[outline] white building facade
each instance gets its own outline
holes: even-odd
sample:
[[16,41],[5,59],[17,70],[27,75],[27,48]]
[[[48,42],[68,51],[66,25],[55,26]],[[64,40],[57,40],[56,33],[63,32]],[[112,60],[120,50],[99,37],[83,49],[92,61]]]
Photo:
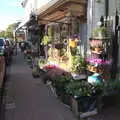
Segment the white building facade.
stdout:
[[35,12],[35,11],[43,6],[50,1],[52,0],[42,0],[44,1],[38,0],[24,0],[21,4],[24,10],[24,17],[22,21],[22,22],[19,27],[21,27],[26,24],[29,20],[30,18],[30,14]]

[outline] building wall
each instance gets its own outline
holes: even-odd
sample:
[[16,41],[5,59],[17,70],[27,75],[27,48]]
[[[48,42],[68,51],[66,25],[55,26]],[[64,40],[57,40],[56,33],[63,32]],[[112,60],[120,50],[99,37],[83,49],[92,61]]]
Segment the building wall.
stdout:
[[93,17],[94,15],[93,19],[94,21],[93,28],[96,28],[97,26],[97,22],[101,21],[100,20],[100,17],[103,16],[105,16],[105,0],[101,0],[100,4],[99,2],[96,2],[96,0],[94,2],[94,10]]
[[97,0],[88,0],[87,16],[87,43],[86,41],[87,47],[87,54],[91,53],[90,52],[89,47],[89,39],[91,36],[93,29],[97,27],[97,26],[98,21],[99,23],[100,17],[105,15],[105,0],[101,0],[98,4],[98,2],[95,1]]
[[34,11],[36,6],[35,5],[35,0],[28,0],[24,8],[24,12],[25,10],[24,15],[24,20],[29,20],[30,14],[30,13]]
[[[95,1],[97,0],[88,0],[88,8],[87,19],[88,17],[87,21],[88,19],[87,24],[87,37],[88,35],[87,39],[89,39],[89,36],[90,38],[92,32],[95,27],[97,27],[97,23],[102,15],[105,16],[105,0],[99,0],[102,2],[98,3]],[[108,15],[113,18],[113,31],[114,29],[115,23],[115,19],[114,19],[116,12],[116,8],[118,11],[119,17],[120,15],[120,0],[109,0],[109,10]],[[120,54],[119,55],[119,60],[117,61],[119,61],[118,65],[120,68]],[[120,46],[120,42],[118,43],[119,45],[119,53],[120,53]],[[117,41],[120,41],[120,31],[119,34],[119,40]],[[89,45],[88,43],[88,47],[89,49]],[[120,22],[119,23],[120,25]],[[88,51],[89,53],[89,50]]]
[[24,14],[23,23],[27,23],[25,22],[29,21],[29,19],[31,12],[35,12],[35,10],[40,8],[46,4],[47,3],[51,1],[52,0],[41,0],[43,1],[39,0],[24,0],[23,2],[25,3],[23,7],[24,9]]
[[109,0],[109,16],[115,16],[116,9],[116,7],[119,12],[120,10],[120,0]]
[[102,2],[96,2],[96,0],[88,0],[88,9],[87,12],[88,10],[87,15],[88,20],[87,18],[88,28],[88,37],[90,37],[93,29],[97,27],[97,22],[99,22],[100,18],[100,17],[105,15],[105,1],[103,0],[100,1]]
[[[109,15],[114,17],[116,12],[116,8],[118,10],[119,18],[120,16],[120,0],[109,0]],[[120,71],[120,42],[118,42],[119,46],[119,54],[118,61],[119,73]],[[118,41],[120,41],[120,31],[119,34]],[[120,25],[120,21],[119,19],[119,23]],[[115,22],[114,23],[115,25]],[[120,77],[120,76],[119,75],[119,77]]]

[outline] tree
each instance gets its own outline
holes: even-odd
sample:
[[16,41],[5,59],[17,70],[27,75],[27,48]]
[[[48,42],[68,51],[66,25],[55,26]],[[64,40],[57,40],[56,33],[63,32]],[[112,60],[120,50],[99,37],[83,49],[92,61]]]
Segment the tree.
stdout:
[[11,38],[13,38],[13,36],[14,24],[10,24],[12,25],[9,25],[7,29],[6,28],[5,36]]
[[13,34],[13,30],[15,30],[21,22],[17,22],[17,23],[10,24],[5,31],[1,31],[0,33],[0,37],[4,37],[13,38],[14,37]]
[[6,30],[5,32],[5,36],[11,38],[15,37],[13,35],[13,30],[17,29],[15,28],[18,27],[18,25],[22,22],[18,22],[16,23],[10,24]]
[[0,37],[5,37],[5,31],[1,31],[0,33]]

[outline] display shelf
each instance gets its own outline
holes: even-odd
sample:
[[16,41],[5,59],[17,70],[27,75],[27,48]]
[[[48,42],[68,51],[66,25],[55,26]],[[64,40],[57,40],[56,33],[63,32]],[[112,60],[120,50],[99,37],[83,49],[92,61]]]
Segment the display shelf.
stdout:
[[93,51],[92,49],[91,53],[100,54],[104,53],[102,52],[104,51],[96,52],[98,51]]
[[[103,68],[102,68],[91,66],[92,67],[88,67],[87,70],[93,73],[97,73],[102,74],[103,72]],[[95,68],[90,68],[93,67]]]
[[[107,79],[106,75],[108,75],[107,73],[111,72],[110,71],[110,67],[112,62],[111,61],[111,57],[110,59],[111,54],[111,38],[109,37],[96,37],[98,36],[89,38],[89,44],[91,48],[91,53],[88,59],[88,64],[89,64],[87,68],[87,71],[94,74],[90,75],[94,82],[95,77],[93,75],[96,73],[98,73],[104,80],[106,76]],[[108,49],[109,47],[110,49]],[[100,60],[101,58],[101,62]]]
[[108,40],[112,38],[109,37],[91,37],[93,38],[89,38],[89,40],[104,40],[108,39]]

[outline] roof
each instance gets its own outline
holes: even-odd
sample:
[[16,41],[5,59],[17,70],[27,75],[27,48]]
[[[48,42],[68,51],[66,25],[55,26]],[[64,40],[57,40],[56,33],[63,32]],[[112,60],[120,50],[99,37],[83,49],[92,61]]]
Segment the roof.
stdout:
[[49,8],[53,6],[53,5],[59,1],[64,1],[62,0],[52,0],[50,1],[46,4],[44,5],[40,8],[35,11],[35,14],[38,15],[45,11]]
[[45,13],[47,10],[47,14],[48,13],[52,10],[59,7],[64,4],[67,3],[71,3],[82,4],[86,4],[86,0],[52,0],[48,2],[48,3],[41,7],[36,10],[35,11],[36,16],[37,15],[41,15]]

